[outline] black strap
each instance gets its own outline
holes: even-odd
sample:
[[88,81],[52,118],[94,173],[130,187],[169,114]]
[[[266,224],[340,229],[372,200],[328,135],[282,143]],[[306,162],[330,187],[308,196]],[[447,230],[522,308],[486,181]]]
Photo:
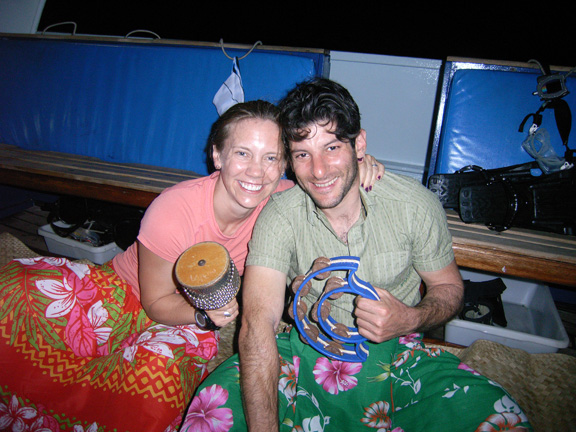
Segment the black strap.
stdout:
[[532,169],[538,169],[538,165],[536,161],[532,161],[523,163],[504,167],[486,169],[477,165],[469,165],[462,168],[455,172],[458,174],[469,172],[477,172],[482,173],[487,180],[495,176],[507,175],[512,176],[525,175],[529,175]]
[[565,159],[570,162],[572,162],[572,158],[574,151],[568,147],[568,141],[571,130],[572,122],[572,117],[570,108],[567,102],[563,99],[560,99],[553,101],[551,105],[554,110],[555,118],[559,133],[563,143],[566,148],[566,154]]
[[542,123],[543,117],[540,113],[544,110],[545,106],[545,104],[543,104],[539,109],[537,112],[529,114],[524,118],[519,127],[519,132],[523,132],[523,131],[525,124],[530,117],[533,117],[534,119],[532,124],[534,124],[539,127],[540,127]]

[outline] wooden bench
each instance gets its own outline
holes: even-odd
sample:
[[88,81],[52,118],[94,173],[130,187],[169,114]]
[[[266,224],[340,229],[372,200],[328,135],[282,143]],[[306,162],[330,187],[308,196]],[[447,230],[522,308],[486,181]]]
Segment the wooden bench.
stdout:
[[[24,150],[14,146],[0,144],[0,183],[58,194],[67,194],[136,206],[144,208],[165,188],[185,180],[200,177],[196,172],[143,165],[112,163],[93,158],[62,153]],[[453,240],[457,264],[462,267],[535,280],[576,288],[576,237],[513,228],[500,233],[490,230],[481,224],[464,224],[455,212],[447,211],[448,221]]]
[[482,224],[465,224],[455,211],[447,211],[449,228],[453,237],[453,246],[457,264],[462,267],[505,275],[541,281],[550,284],[556,284],[571,287],[576,287],[576,237],[524,229],[514,228],[501,232],[492,231]]
[[90,157],[47,151],[24,150],[15,146],[0,144],[0,183],[13,186],[58,194],[79,196],[145,208],[164,189],[182,181],[200,177],[197,173],[190,171],[138,164],[113,163]]

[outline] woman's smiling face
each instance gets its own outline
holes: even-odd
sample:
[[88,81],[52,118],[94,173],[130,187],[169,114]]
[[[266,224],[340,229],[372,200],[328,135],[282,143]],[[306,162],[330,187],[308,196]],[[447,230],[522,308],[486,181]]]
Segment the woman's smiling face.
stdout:
[[220,167],[220,177],[219,182],[224,188],[228,196],[233,202],[245,209],[254,209],[274,192],[284,171],[285,165],[279,127],[274,121],[250,118],[238,121],[230,126],[230,130],[222,151],[213,149],[213,157],[215,166]]

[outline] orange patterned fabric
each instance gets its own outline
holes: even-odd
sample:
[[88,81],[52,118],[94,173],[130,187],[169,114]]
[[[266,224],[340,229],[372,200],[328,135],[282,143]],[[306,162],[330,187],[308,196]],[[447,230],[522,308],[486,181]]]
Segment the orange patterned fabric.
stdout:
[[161,431],[177,429],[184,409],[196,388],[207,374],[206,363],[217,354],[218,339],[214,332],[203,331],[194,326],[164,326],[148,319],[130,288],[109,265],[91,266],[54,258],[35,258],[12,261],[0,270],[0,430],[81,431]]

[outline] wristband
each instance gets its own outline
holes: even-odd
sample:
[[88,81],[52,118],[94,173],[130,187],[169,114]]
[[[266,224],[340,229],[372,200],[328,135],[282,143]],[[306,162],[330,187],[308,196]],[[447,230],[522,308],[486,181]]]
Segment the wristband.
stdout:
[[221,328],[215,324],[204,310],[200,309],[196,309],[195,315],[196,325],[200,328],[206,330],[218,330]]

